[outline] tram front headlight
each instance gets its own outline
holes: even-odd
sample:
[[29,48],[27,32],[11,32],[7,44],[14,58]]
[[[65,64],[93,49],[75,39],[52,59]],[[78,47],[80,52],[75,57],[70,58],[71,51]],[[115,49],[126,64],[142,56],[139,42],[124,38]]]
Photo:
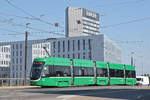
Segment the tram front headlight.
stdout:
[[44,71],[48,70],[47,69],[47,67],[44,67]]
[[48,72],[47,67],[44,67],[43,72],[41,76],[44,77],[47,75],[47,70]]

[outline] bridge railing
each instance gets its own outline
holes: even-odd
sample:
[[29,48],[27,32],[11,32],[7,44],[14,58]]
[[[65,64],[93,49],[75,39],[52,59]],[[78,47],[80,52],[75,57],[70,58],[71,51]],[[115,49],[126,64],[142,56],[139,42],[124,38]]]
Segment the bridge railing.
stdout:
[[28,78],[27,77],[26,82],[25,84],[25,79],[23,78],[0,78],[0,86],[25,86],[26,84],[26,86],[30,85],[30,79]]

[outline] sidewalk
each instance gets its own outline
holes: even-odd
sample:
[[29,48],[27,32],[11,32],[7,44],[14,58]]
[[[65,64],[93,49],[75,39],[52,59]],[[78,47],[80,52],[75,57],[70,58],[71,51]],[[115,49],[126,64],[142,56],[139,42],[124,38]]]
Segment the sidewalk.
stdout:
[[30,89],[35,88],[35,89],[38,88],[42,88],[39,86],[2,86],[1,88],[0,86],[0,90],[3,89],[28,89],[26,88]]

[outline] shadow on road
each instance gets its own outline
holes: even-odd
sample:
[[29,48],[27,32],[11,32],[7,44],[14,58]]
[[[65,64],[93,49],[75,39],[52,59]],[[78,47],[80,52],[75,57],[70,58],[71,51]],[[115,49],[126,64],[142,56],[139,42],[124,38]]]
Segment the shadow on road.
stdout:
[[67,90],[66,88],[59,90],[51,90],[51,88],[47,88],[45,91],[45,89],[33,90],[28,90],[30,91],[27,90],[23,92],[33,93],[48,94],[66,95],[72,95],[81,96],[96,97],[108,98],[115,99],[120,99],[135,100],[150,100],[150,89],[116,89],[112,88],[114,89],[109,88],[105,89],[84,89],[76,90],[76,88],[73,90]]

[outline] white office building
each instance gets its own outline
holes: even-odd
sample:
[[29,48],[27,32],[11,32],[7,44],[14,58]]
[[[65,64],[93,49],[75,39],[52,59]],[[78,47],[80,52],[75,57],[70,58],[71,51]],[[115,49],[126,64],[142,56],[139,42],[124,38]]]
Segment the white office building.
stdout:
[[59,57],[67,58],[78,59],[87,59],[92,60],[103,61],[108,62],[121,63],[121,50],[118,46],[105,36],[102,34],[98,35],[88,36],[74,37],[62,38],[58,38],[55,40],[51,41],[51,52],[50,52],[52,56]]
[[10,63],[10,58],[11,48],[10,47],[12,46],[8,45],[2,45],[4,46],[0,46],[0,66],[7,67],[9,67]]
[[98,35],[100,32],[100,25],[99,14],[95,12],[88,10],[84,8],[74,7],[67,7],[66,12],[66,37],[81,36],[94,35]]
[[[75,59],[85,59],[101,61],[117,63],[121,63],[121,51],[119,47],[109,39],[105,36],[102,34],[98,35],[88,36],[75,37],[61,38],[56,38],[45,40],[33,40],[28,42],[27,69],[27,76],[29,79],[32,63],[34,58],[39,57],[48,57],[47,53],[46,52],[43,48],[44,47],[46,47],[51,56],[56,57],[68,58]],[[4,64],[2,65],[1,63],[0,67],[5,66],[6,66],[6,65],[10,67],[10,78],[15,78],[11,82],[12,85],[23,84],[24,74],[25,50],[25,42],[23,41],[18,41],[14,42],[8,42],[0,43],[0,48],[2,45],[3,49],[5,46],[5,52],[2,52],[0,54],[4,56],[5,54],[5,59],[1,59],[1,61],[5,62],[5,65]],[[6,53],[7,50],[6,47],[8,48],[8,53]],[[8,59],[7,57],[6,55],[8,55]],[[8,64],[7,62],[8,60]]]
[[[25,67],[25,42],[23,41],[18,41],[14,42],[4,42],[0,43],[0,47],[4,49],[1,49],[0,54],[1,55],[0,62],[0,67],[6,66],[9,67],[10,71],[9,69],[9,74],[11,79],[10,84],[13,85],[20,85],[24,84],[24,80],[25,70],[24,65]],[[28,80],[29,78],[30,72],[32,64],[34,58],[39,57],[47,57],[47,55],[43,48],[45,45],[47,48],[48,52],[50,52],[50,43],[45,40],[32,40],[34,41],[29,41],[28,43],[28,47],[27,64],[27,75],[26,73]]]
[[[8,78],[10,73],[9,72],[10,60],[11,60],[10,56],[11,58],[11,46],[9,45],[1,45],[0,48],[0,78]],[[1,85],[2,85],[1,81],[0,84]]]

